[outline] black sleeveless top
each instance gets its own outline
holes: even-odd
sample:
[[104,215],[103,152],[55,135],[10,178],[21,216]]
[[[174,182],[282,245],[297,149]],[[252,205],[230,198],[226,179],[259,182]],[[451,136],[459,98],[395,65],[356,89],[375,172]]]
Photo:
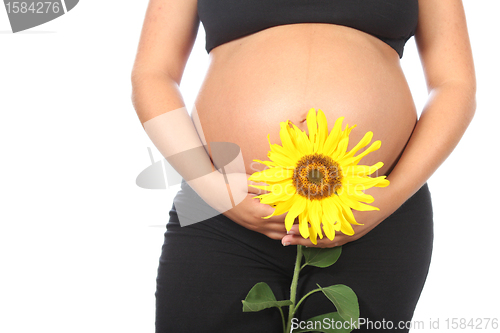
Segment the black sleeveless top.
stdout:
[[204,27],[206,34],[206,48],[207,54],[215,47],[241,37],[275,26],[296,23],[331,23],[350,27],[371,34],[391,46],[402,57],[405,44],[415,33],[418,19],[418,0],[198,0],[198,15]]

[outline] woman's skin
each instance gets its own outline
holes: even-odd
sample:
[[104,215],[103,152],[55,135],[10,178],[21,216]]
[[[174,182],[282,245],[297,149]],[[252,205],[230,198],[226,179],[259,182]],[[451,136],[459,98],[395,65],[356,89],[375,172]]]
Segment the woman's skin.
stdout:
[[[374,204],[380,211],[354,212],[356,219],[363,226],[354,226],[354,237],[338,233],[332,242],[324,236],[316,245],[301,237],[296,223],[288,235],[284,226],[285,214],[262,220],[274,210],[253,197],[260,192],[250,186],[245,200],[224,214],[236,223],[288,245],[327,247],[339,246],[362,237],[395,211],[422,186],[455,148],[475,113],[475,74],[463,7],[460,0],[420,0],[418,28],[415,36],[430,96],[418,122],[416,109],[396,51],[379,39],[358,30],[333,24],[311,23],[290,24],[269,28],[216,47],[210,53],[210,64],[195,103],[203,133],[207,142],[233,142],[240,146],[248,175],[265,167],[252,160],[267,160],[269,133],[271,142],[279,144],[279,123],[288,119],[307,133],[306,115],[310,108],[320,109],[326,114],[330,131],[337,117],[345,117],[344,124],[357,125],[350,135],[349,150],[370,130],[374,133],[374,140],[382,140],[382,147],[361,160],[360,164],[372,165],[381,160],[385,164],[374,176],[387,175],[391,183],[387,188],[372,188],[364,191],[375,198]],[[184,106],[179,87],[183,71],[193,45],[199,25],[195,0],[150,0],[132,76],[134,105],[142,123],[164,113]]]

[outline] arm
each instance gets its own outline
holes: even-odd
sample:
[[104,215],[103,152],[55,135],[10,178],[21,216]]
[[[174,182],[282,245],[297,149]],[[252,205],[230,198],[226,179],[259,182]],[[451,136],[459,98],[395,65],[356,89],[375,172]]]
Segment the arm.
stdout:
[[194,124],[188,113],[179,88],[185,66],[195,41],[199,25],[196,0],[150,0],[147,10],[138,49],[131,76],[132,86],[132,100],[138,116],[146,132],[159,151],[205,202],[237,223],[275,239],[281,239],[286,233],[284,225],[284,215],[265,220],[261,217],[269,215],[275,210],[253,198],[260,191],[248,187],[248,183],[258,184],[249,181],[243,165],[243,174],[235,172],[224,176],[214,166],[210,157],[206,151]]
[[424,184],[451,153],[457,145],[473,117],[476,109],[476,81],[473,60],[462,2],[458,0],[449,1],[429,0],[421,0],[419,6],[420,14],[419,25],[415,36],[429,92],[429,98],[410,140],[400,160],[388,178],[397,193],[402,196],[404,200],[401,204],[412,195]]
[[[193,179],[197,171],[211,176],[202,177],[202,181],[188,183],[202,196],[202,183],[212,181],[218,178],[216,173],[212,173],[215,169],[205,151],[185,106],[179,87],[183,72],[196,37],[199,25],[196,9],[196,1],[177,1],[151,0],[148,6],[131,78],[133,90],[132,95],[132,100],[138,116],[147,134],[162,154],[185,179]],[[172,155],[191,150],[195,151],[194,155],[189,156],[190,160],[172,162]],[[228,207],[217,207],[223,209]]]
[[[318,247],[334,247],[358,239],[367,233],[395,211],[425,183],[456,147],[473,117],[476,106],[476,82],[472,54],[467,29],[464,10],[461,0],[419,0],[419,21],[415,37],[427,84],[429,97],[410,139],[399,161],[387,178],[392,183],[386,188],[372,188],[364,192],[375,197],[375,204],[381,211],[354,212],[358,222],[365,226],[352,226],[356,233],[352,236],[337,234],[332,242],[325,237],[318,241]],[[299,244],[313,246],[311,242],[300,237],[288,235],[283,238],[283,243]],[[297,234],[297,230],[291,229]]]

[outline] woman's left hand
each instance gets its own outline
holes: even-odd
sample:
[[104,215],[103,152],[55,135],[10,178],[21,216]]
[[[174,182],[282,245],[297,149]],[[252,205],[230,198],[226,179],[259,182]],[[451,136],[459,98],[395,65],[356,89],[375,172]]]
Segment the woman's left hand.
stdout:
[[303,245],[309,247],[328,248],[340,246],[360,238],[365,235],[373,229],[387,217],[395,211],[400,206],[394,206],[394,201],[390,200],[389,198],[392,191],[390,190],[391,184],[387,188],[371,188],[365,191],[364,192],[373,196],[375,200],[372,205],[379,208],[381,210],[369,211],[359,211],[353,210],[354,216],[357,222],[364,225],[352,225],[355,234],[351,236],[342,233],[337,231],[333,240],[328,239],[323,231],[323,238],[317,238],[317,245],[313,244],[309,238],[303,238],[299,231],[299,225],[297,220],[287,235],[282,238],[282,243],[284,246],[289,245]]

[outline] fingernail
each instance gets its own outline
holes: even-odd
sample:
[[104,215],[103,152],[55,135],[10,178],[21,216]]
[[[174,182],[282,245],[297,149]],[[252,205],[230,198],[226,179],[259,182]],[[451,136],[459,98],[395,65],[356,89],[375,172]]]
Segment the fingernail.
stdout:
[[295,235],[295,232],[292,230],[288,231],[287,230],[287,234],[290,234]]
[[286,242],[282,242],[283,246],[288,246],[292,243],[288,241]]

